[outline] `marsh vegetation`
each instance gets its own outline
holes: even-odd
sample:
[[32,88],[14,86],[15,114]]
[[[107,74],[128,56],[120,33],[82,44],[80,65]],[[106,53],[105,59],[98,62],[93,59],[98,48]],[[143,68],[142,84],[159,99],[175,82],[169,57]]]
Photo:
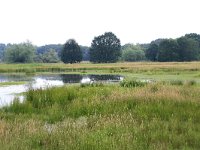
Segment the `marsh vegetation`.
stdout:
[[199,84],[200,72],[200,62],[192,62],[190,63],[127,63],[105,64],[91,64],[87,63],[76,65],[51,64],[53,65],[39,64],[13,65],[13,72],[19,69],[29,68],[31,70],[35,70],[35,75],[42,70],[37,68],[44,68],[46,73],[56,67],[64,70],[61,71],[69,73],[73,70],[77,73],[87,74],[93,72],[100,73],[120,74],[126,77],[125,80],[115,84],[99,83],[67,85],[59,87],[52,87],[44,89],[41,88],[37,89],[30,88],[24,95],[25,99],[22,104],[16,97],[14,102],[9,106],[0,109],[0,143],[1,149],[99,149],[195,149],[200,149],[200,88]]

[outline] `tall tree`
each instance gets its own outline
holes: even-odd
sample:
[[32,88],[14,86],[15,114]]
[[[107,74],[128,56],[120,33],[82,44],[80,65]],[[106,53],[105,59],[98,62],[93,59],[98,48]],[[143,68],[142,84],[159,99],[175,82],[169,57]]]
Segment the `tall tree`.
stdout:
[[159,46],[162,41],[166,40],[167,39],[159,38],[150,42],[152,43],[150,44],[155,44]]
[[199,48],[200,46],[200,34],[192,33],[188,33],[190,34],[186,34],[185,37],[190,38],[198,42],[199,44]]
[[158,57],[158,61],[166,62],[169,61],[179,61],[178,46],[178,44],[176,40],[172,39],[166,39],[162,41],[159,45]]
[[81,61],[82,59],[82,53],[80,48],[77,42],[73,39],[69,39],[64,45],[64,46],[61,52],[61,60],[65,63],[77,63]]
[[153,61],[157,61],[158,59],[158,45],[154,43],[151,43],[149,47],[145,52],[145,55],[147,59]]
[[106,32],[106,33],[97,37],[96,36],[92,42],[90,50],[90,60],[91,62],[100,63],[105,63],[116,62],[121,54],[121,46],[120,41],[116,36],[116,35],[111,32]]
[[186,34],[185,37],[190,38],[198,42],[199,47],[198,50],[198,60],[200,60],[200,34],[192,33],[188,34]]
[[80,48],[82,52],[83,56],[83,61],[89,61],[90,60],[89,57],[89,50],[90,48],[86,46],[81,46],[80,44]]
[[178,38],[177,41],[177,42],[179,46],[179,60],[182,61],[188,61],[197,60],[198,58],[199,50],[199,46],[198,42],[193,39],[185,37],[180,37],[182,38]]
[[12,63],[28,63],[33,62],[33,61],[35,54],[35,50],[36,50],[35,46],[33,46],[28,40],[27,42],[18,44],[8,45],[5,50],[5,58],[7,62]]
[[6,47],[6,45],[1,43],[0,44],[0,62],[3,61],[4,52]]

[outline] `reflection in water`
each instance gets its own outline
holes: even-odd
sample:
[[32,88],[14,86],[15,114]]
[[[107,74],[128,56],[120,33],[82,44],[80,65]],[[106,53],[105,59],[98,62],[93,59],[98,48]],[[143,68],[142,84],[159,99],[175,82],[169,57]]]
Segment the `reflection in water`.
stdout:
[[81,83],[88,82],[86,83],[91,82],[96,82],[100,81],[105,82],[114,82],[118,81],[123,80],[123,77],[118,75],[88,75],[72,74],[61,74],[60,76],[63,82],[66,83]]
[[63,82],[66,83],[80,83],[81,79],[82,81],[83,76],[79,74],[61,74],[60,76]]
[[21,74],[10,74],[12,75],[4,74],[0,74],[0,82],[9,82],[13,81],[11,82],[25,81],[30,81],[33,77],[32,76],[28,76]]
[[[15,94],[19,94],[23,92],[25,92],[25,87],[26,89],[25,85],[10,85],[12,86],[0,87],[0,106],[4,106],[9,104],[10,103],[11,103],[15,96]],[[19,97],[22,101],[22,97],[19,96]]]
[[117,75],[89,75],[88,77],[93,81],[114,81],[112,82],[117,81],[121,80],[121,76]]
[[[23,81],[27,81],[29,82],[28,85],[31,85],[34,89],[50,87],[55,86],[61,86],[67,83],[67,84],[76,83],[83,83],[83,84],[87,83],[100,82],[98,81],[105,82],[114,82],[118,81],[123,80],[123,77],[118,75],[89,75],[71,74],[58,74],[54,75],[42,75],[32,76],[12,75],[0,75],[0,82],[4,82]],[[0,106],[4,106],[10,104],[13,100],[16,94],[19,94],[24,92],[27,91],[28,87],[27,85],[11,85],[9,86],[4,86],[0,87]],[[21,97],[20,95],[19,97],[22,102],[23,98],[22,95]]]
[[35,89],[42,88],[50,87],[55,86],[61,86],[65,84],[61,81],[59,80],[52,80],[41,78],[36,77],[34,81],[31,83],[31,87]]
[[94,83],[93,82],[89,77],[83,77],[81,81],[79,82],[82,84]]

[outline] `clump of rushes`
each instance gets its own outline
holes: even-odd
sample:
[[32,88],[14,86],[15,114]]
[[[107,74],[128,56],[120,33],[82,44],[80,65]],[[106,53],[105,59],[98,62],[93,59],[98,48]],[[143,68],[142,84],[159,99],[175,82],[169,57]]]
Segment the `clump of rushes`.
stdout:
[[169,81],[163,81],[159,82],[162,83],[164,85],[168,84],[172,85],[183,86],[181,85],[193,86],[197,84],[198,83],[194,80],[185,80],[187,81],[181,80],[173,80]]
[[38,109],[47,107],[51,107],[55,104],[58,104],[62,106],[66,104],[76,98],[76,88],[70,88],[64,87],[64,89],[60,90],[62,89],[54,87],[52,88],[48,88],[44,90],[45,89],[39,88],[41,89],[36,89],[30,88],[25,95],[26,99],[27,102],[31,103],[34,108],[38,108]]
[[184,81],[180,80],[174,80],[170,81],[170,84],[173,85],[183,85],[184,83]]
[[92,82],[94,83],[81,83],[80,86],[83,87],[103,87],[105,85],[101,82],[94,82],[96,83]]
[[192,86],[197,84],[198,83],[194,80],[190,80],[186,82],[187,85]]
[[133,79],[126,79],[120,82],[120,86],[125,87],[142,87],[146,85],[147,83],[148,82],[144,82],[139,80]]

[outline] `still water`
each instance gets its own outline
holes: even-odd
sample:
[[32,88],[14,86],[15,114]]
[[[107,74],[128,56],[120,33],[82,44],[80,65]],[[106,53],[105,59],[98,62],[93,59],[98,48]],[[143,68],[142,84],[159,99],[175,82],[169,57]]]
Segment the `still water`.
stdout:
[[0,86],[0,107],[10,104],[17,95],[22,102],[24,97],[19,95],[19,94],[27,91],[27,90],[30,85],[35,89],[39,88],[43,88],[55,86],[61,86],[65,84],[80,83],[84,83],[103,82],[109,83],[114,82],[118,82],[124,79],[123,78],[123,77],[119,75],[90,75],[70,74],[66,74],[46,75],[27,76],[23,75],[6,75],[0,74],[0,82],[9,82],[26,81],[27,83],[28,84],[18,85]]

